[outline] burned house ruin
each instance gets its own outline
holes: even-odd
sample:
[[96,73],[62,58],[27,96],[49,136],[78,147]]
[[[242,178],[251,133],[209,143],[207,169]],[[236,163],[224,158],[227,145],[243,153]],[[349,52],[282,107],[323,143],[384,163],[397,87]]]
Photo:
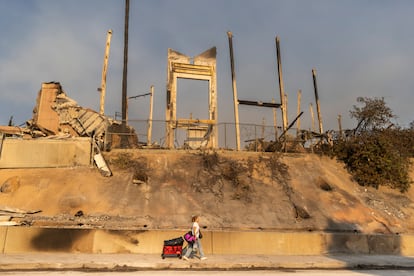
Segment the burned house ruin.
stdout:
[[[217,117],[217,95],[216,72],[216,48],[214,47],[193,58],[168,48],[167,94],[166,117],[166,148],[174,148],[174,131],[179,128],[187,130],[187,145],[191,148],[201,148],[199,147],[216,148],[218,145]],[[208,104],[209,115],[208,119],[177,118],[177,78],[191,79],[195,80],[208,81],[208,96],[209,101]]]

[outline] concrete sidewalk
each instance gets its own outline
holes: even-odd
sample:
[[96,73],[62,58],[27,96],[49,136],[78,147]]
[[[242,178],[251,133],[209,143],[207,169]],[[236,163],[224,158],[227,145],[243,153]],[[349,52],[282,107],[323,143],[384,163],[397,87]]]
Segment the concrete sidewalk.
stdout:
[[318,269],[414,269],[414,256],[410,257],[391,255],[340,255],[318,256],[306,256],[242,255],[216,255],[208,256],[208,260],[191,259],[187,261],[174,257],[162,259],[160,255],[128,254],[83,254],[55,253],[28,253],[26,254],[4,254],[0,255],[0,271],[37,270],[75,270],[86,271],[90,270],[99,271],[124,271],[147,270],[168,270],[172,269],[181,270],[251,270]]

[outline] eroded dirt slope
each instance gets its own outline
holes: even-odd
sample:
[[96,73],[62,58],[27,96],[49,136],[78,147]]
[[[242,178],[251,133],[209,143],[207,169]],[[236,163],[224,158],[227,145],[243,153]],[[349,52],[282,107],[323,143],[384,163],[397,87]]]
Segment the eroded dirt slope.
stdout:
[[369,233],[396,233],[413,232],[414,194],[411,190],[405,194],[385,188],[378,190],[362,187],[353,181],[341,164],[329,158],[310,154],[296,154],[278,155],[266,153],[207,152],[120,150],[104,154],[113,172],[113,177],[102,177],[96,168],[20,169],[0,170],[0,206],[30,210],[41,210],[41,212],[12,219],[30,225],[45,225],[55,227],[83,227],[117,229],[187,229],[191,214],[202,214],[202,224],[211,229],[248,229],[334,231],[357,231]]

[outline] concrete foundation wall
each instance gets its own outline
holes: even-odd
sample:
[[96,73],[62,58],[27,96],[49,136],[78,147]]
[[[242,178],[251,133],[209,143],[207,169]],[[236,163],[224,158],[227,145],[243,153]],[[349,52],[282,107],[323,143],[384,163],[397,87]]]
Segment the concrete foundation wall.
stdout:
[[60,140],[50,139],[30,139],[32,140],[14,139],[6,138],[3,142],[0,160],[0,168],[28,168],[51,167],[60,167],[83,166],[90,165],[91,159],[91,144],[89,138],[81,138]]
[[[229,254],[258,255],[320,255],[345,253],[350,254],[381,254],[410,256],[414,255],[414,235],[370,235],[351,233],[318,233],[296,232],[225,232],[203,231],[202,245],[206,254],[212,255],[216,254],[223,255]],[[128,253],[161,254],[164,241],[182,236],[185,231],[157,231],[77,229],[64,229],[21,227],[0,227],[0,244],[2,253],[49,252],[96,253]]]

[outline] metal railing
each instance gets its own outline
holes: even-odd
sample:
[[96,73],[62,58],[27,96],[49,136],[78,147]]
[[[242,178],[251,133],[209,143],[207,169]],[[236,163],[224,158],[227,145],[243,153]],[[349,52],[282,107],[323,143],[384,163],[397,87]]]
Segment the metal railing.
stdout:
[[[240,150],[257,151],[271,151],[286,151],[286,142],[290,148],[297,146],[304,148],[308,142],[307,148],[311,144],[317,142],[310,139],[304,139],[302,132],[298,132],[296,128],[291,128],[284,135],[281,127],[268,126],[264,125],[239,123],[240,135]],[[165,146],[166,121],[160,120],[152,120],[152,125],[151,140],[148,145],[147,137],[149,121],[133,119],[128,121],[127,125],[133,128],[138,138],[139,144],[148,146],[164,148]],[[235,123],[222,122],[217,124],[218,144],[217,149],[236,150],[236,140]],[[186,128],[176,128],[174,135],[175,138],[174,145],[176,149],[188,148],[186,144],[188,132]]]

